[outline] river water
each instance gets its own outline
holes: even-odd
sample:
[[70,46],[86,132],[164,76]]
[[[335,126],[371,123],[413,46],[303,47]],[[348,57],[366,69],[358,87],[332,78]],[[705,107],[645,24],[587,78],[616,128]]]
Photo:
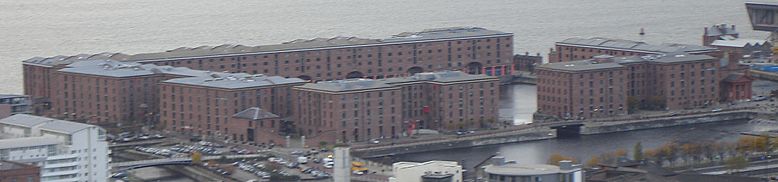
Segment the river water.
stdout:
[[[382,38],[405,31],[417,31],[428,28],[459,26],[475,26],[515,33],[515,53],[526,52],[545,54],[554,43],[571,37],[606,37],[645,41],[651,43],[673,42],[677,43],[700,44],[703,27],[721,23],[737,24],[743,38],[765,38],[767,34],[751,31],[743,3],[747,0],[471,0],[377,0],[373,1],[355,0],[334,0],[322,1],[298,0],[110,0],[0,0],[0,89],[0,93],[22,93],[21,60],[37,56],[73,55],[83,53],[120,52],[131,54],[205,45],[235,44],[256,45],[273,44],[303,38],[354,36],[369,38]],[[740,131],[775,129],[776,125],[753,123],[733,123],[725,125],[693,126],[591,136],[574,139],[550,140],[399,156],[401,160],[422,161],[434,159],[451,160],[463,160],[469,166],[498,151],[513,161],[543,163],[550,154],[556,152],[582,159],[619,148],[629,149],[634,143],[641,141],[646,149],[674,139],[731,139]],[[503,89],[500,116],[517,124],[528,123],[535,108],[535,86],[516,85]],[[646,36],[637,35],[641,28],[646,29]]]
[[[356,36],[370,38],[381,38],[402,32],[449,26],[476,26],[515,33],[515,52],[545,52],[556,42],[571,37],[607,37],[647,41],[652,43],[671,42],[699,44],[703,27],[721,23],[737,24],[743,37],[766,38],[766,34],[751,31],[743,3],[747,0],[497,0],[373,0],[330,0],[322,1],[300,0],[103,0],[0,0],[0,84],[0,93],[21,93],[21,60],[37,56],[75,55],[81,53],[120,52],[131,54],[174,49],[182,46],[193,47],[204,45],[234,44],[255,45],[273,44],[303,38],[343,36]],[[638,36],[640,28],[645,28],[647,35]]]
[[374,159],[381,162],[390,161],[415,161],[420,162],[432,160],[443,160],[463,162],[465,167],[469,170],[490,156],[498,153],[505,156],[507,160],[513,160],[519,163],[546,163],[550,155],[556,153],[572,157],[579,161],[587,161],[593,156],[615,151],[621,149],[631,151],[637,142],[641,142],[644,149],[655,148],[665,143],[670,142],[721,141],[735,142],[740,132],[753,131],[766,131],[778,129],[778,123],[758,123],[746,121],[730,121],[732,122],[704,124],[628,132],[583,136],[579,138],[565,139],[555,139],[499,145],[494,145],[470,148],[399,155],[392,158],[382,158]]

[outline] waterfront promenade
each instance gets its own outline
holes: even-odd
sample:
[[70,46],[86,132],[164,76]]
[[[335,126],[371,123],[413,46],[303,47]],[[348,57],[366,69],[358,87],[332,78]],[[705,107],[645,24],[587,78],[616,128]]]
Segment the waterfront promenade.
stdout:
[[747,120],[760,115],[768,115],[778,111],[774,106],[775,102],[766,102],[743,102],[736,104],[698,109],[669,112],[663,111],[645,111],[635,114],[593,120],[577,121],[570,120],[566,121],[551,121],[511,126],[504,126],[499,129],[476,131],[471,134],[460,135],[452,134],[428,135],[419,135],[409,138],[385,140],[378,144],[364,143],[352,143],[352,150],[357,156],[366,157],[380,157],[386,155],[393,155],[429,151],[440,148],[460,148],[487,145],[528,141],[549,139],[556,138],[556,132],[549,127],[563,125],[567,123],[583,123],[581,134],[586,135],[658,128],[684,125],[736,120]]

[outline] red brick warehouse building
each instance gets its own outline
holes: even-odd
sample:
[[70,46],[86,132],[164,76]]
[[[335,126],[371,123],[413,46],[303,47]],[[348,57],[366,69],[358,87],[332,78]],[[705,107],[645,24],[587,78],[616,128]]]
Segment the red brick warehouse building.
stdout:
[[193,48],[184,47],[163,52],[129,55],[118,53],[85,54],[73,56],[59,56],[48,58],[31,58],[23,62],[25,94],[30,95],[35,102],[35,112],[41,114],[54,107],[51,100],[56,78],[53,73],[71,63],[86,60],[103,60],[107,59],[124,62],[134,62],[183,67],[199,70],[221,71],[296,77],[308,80],[332,80],[350,78],[384,78],[430,71],[453,70],[463,70],[470,73],[486,73],[490,75],[502,75],[510,71],[513,57],[513,34],[474,27],[461,28],[451,28],[431,29],[418,32],[406,32],[384,39],[367,39],[351,37],[320,38],[308,40],[297,40],[280,44],[259,46],[223,45],[214,47],[204,46]]
[[321,141],[334,142],[365,141],[371,139],[397,137],[416,129],[432,129],[446,131],[454,131],[460,129],[485,128],[496,122],[498,114],[499,80],[495,77],[483,75],[473,75],[452,71],[421,73],[408,77],[400,77],[384,79],[353,79],[318,82],[294,87],[295,107],[295,118],[300,134]]
[[[282,122],[292,116],[292,87],[305,84],[307,82],[298,78],[286,78],[278,76],[252,75],[244,73],[223,73],[208,72],[198,76],[171,79],[160,82],[160,120],[167,130],[238,141],[262,143],[279,143],[281,138]],[[274,133],[274,135],[264,135],[269,133]]]
[[0,182],[41,182],[40,178],[41,174],[40,171],[40,167],[33,165],[10,161],[0,160]]
[[607,55],[597,56],[592,59],[544,64],[537,68],[538,85],[538,114],[558,117],[564,119],[576,119],[599,118],[625,114],[631,109],[638,109],[673,110],[706,107],[719,102],[719,62],[716,58],[705,55],[680,54],[641,56],[615,57]]
[[549,56],[549,63],[561,62],[590,59],[598,55],[627,56],[639,56],[655,54],[665,54],[677,52],[681,52],[691,54],[704,54],[716,57],[721,57],[719,50],[715,48],[696,45],[682,44],[672,44],[668,43],[659,45],[648,44],[644,42],[640,42],[628,40],[601,38],[570,38],[560,42],[556,42],[555,47],[550,50]]

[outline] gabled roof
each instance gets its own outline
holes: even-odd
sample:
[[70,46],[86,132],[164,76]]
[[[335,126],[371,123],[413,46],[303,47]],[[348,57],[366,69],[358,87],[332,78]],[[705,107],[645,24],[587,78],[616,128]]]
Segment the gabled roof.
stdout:
[[234,117],[248,119],[253,120],[257,120],[271,118],[278,118],[279,116],[273,113],[269,112],[257,107],[252,107],[237,113],[232,116]]
[[82,54],[74,56],[58,56],[46,58],[40,57],[32,58],[24,61],[25,64],[33,64],[49,66],[58,65],[67,65],[78,61],[100,59],[110,59],[120,61],[142,61],[213,56],[256,54],[270,52],[283,52],[313,49],[332,48],[337,47],[370,45],[385,44],[393,44],[418,41],[445,39],[456,39],[474,37],[511,35],[511,33],[485,29],[478,27],[451,27],[447,28],[429,29],[417,32],[409,32],[401,33],[386,39],[372,39],[353,37],[345,37],[341,36],[329,38],[299,39],[279,44],[252,46],[226,44],[217,46],[182,47],[162,52],[146,53],[131,55],[118,53]]
[[393,86],[386,84],[384,81],[369,79],[353,78],[355,79],[349,79],[329,81],[323,81],[315,83],[308,83],[301,86],[297,86],[297,88],[301,88],[308,89],[325,91],[334,92],[339,92],[352,91],[373,89],[388,88],[392,88]]
[[162,81],[165,83],[171,83],[189,85],[208,87],[233,89],[246,88],[288,84],[302,84],[307,82],[299,78],[288,78],[277,76],[269,76],[258,74],[254,75],[243,73],[222,73],[214,72],[209,74],[202,74],[201,76],[178,78]]
[[743,48],[749,46],[758,46],[767,45],[770,43],[769,42],[765,40],[749,39],[732,39],[730,40],[716,40],[711,43],[712,46],[732,47]]
[[570,38],[556,43],[559,44],[566,44],[582,46],[596,47],[600,48],[619,49],[628,50],[651,53],[661,53],[684,52],[690,53],[707,52],[715,51],[718,49],[710,47],[686,44],[677,44],[667,43],[658,45],[650,44],[643,42],[619,39],[613,39],[607,38],[595,37],[593,38]]

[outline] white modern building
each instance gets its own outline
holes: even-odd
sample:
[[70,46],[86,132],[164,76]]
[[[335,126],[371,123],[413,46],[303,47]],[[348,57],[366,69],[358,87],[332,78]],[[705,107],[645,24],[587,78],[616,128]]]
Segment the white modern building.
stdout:
[[393,170],[394,176],[389,179],[390,182],[463,182],[462,176],[463,170],[461,165],[456,162],[448,161],[429,161],[421,163],[413,162],[398,162],[393,164]]
[[103,182],[108,180],[109,164],[110,160],[108,144],[105,140],[106,136],[105,130],[97,126],[49,118],[24,114],[17,114],[0,120],[0,160],[7,160],[33,164],[41,167],[41,181],[52,182],[68,182],[72,181],[87,182]]
[[505,158],[501,156],[495,156],[491,158],[491,164],[481,167],[482,172],[479,172],[479,181],[492,182],[584,182],[583,172],[580,165],[576,165],[569,161],[560,161],[559,166],[544,164],[525,164],[517,163],[514,161],[505,161]]

